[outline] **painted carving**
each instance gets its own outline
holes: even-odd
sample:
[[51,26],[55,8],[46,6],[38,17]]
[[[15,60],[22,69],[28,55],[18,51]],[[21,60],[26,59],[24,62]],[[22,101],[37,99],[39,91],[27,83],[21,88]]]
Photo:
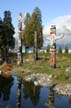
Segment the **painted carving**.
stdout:
[[56,68],[56,40],[57,40],[63,37],[65,35],[62,34],[57,36],[56,33],[56,26],[54,25],[52,25],[50,29],[50,34],[47,38],[50,42],[50,66],[54,68]]

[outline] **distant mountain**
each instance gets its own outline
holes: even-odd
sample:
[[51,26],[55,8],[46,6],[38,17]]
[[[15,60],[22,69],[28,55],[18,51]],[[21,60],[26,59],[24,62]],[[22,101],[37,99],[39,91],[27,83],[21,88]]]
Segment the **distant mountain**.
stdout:
[[[44,46],[46,46],[49,42],[47,41],[47,36],[50,33],[50,27],[51,27],[51,25],[56,25],[56,33],[58,35],[58,34],[62,34],[63,33],[64,34],[64,37],[63,38],[57,41],[57,44],[60,44],[65,46],[68,45],[69,47],[71,47],[71,15],[62,16],[55,18],[53,21],[51,21],[50,25],[46,26],[46,27],[44,27],[43,34],[44,34]],[[68,44],[69,44],[69,45]]]

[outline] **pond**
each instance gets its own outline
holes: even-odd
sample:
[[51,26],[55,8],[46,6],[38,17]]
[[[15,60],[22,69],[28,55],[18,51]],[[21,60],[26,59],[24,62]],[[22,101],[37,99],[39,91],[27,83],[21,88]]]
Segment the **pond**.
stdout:
[[21,78],[17,78],[16,76],[10,77],[12,78],[7,79],[1,76],[0,77],[0,108],[71,108],[71,97],[59,95],[54,92],[53,90],[46,87],[38,86],[34,86],[33,83],[29,83],[21,80]]

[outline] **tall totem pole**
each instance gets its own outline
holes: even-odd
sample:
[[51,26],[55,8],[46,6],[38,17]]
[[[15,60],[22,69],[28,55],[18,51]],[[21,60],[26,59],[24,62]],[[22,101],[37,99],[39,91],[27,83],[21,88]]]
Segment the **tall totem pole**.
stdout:
[[23,63],[23,59],[22,46],[22,13],[20,13],[18,19],[18,50],[19,48],[18,53],[18,65],[22,64]]
[[38,53],[37,40],[37,31],[35,31],[34,34],[34,57],[35,61],[38,60]]
[[54,68],[56,68],[56,40],[61,38],[65,35],[62,34],[58,36],[56,34],[56,26],[54,25],[52,25],[50,29],[50,34],[47,38],[50,42],[50,66]]

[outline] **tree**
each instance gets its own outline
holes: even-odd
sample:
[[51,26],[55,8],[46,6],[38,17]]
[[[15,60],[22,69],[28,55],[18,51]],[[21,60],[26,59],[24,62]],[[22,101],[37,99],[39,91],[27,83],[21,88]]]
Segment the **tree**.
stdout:
[[0,17],[0,51],[1,49],[2,48],[4,44],[3,45],[3,40],[4,36],[3,38],[4,34],[4,25],[2,19]]
[[29,23],[30,19],[30,14],[28,13],[26,13],[26,15],[24,19],[24,25],[27,25]]
[[42,29],[42,23],[41,16],[41,12],[39,8],[37,6],[34,10],[33,14],[32,15],[31,19],[33,30],[34,34],[33,32],[34,36],[33,35],[34,43],[34,48],[35,60],[38,60],[38,48],[41,48],[43,43]]
[[13,49],[15,45],[15,41],[13,36],[15,32],[14,33],[14,28],[12,23],[11,12],[10,11],[6,11],[5,10],[4,15],[3,21],[5,26],[5,31],[6,39],[8,50],[10,49],[8,48]]
[[5,53],[6,42],[5,31],[5,27],[3,22],[1,18],[0,19],[0,51],[2,60],[4,60],[5,56],[4,51]]
[[14,28],[12,24],[11,12],[9,11],[5,11],[4,14],[3,22],[0,18],[0,26],[1,24],[0,29],[0,43],[1,53],[3,60],[4,62],[4,60],[7,61],[7,58],[9,49],[13,49],[15,45],[15,38],[13,36],[15,32],[14,33]]
[[59,47],[58,53],[62,53],[62,49],[63,48]]
[[23,35],[24,37],[24,44],[26,48],[34,47],[34,36],[35,30],[37,33],[37,48],[41,48],[43,44],[43,36],[42,31],[43,27],[42,26],[41,13],[40,9],[37,7],[36,7],[33,12],[28,22],[25,26]]
[[68,54],[68,47],[65,48],[65,53]]
[[26,15],[24,19],[24,24],[25,26],[23,32],[23,36],[25,48],[26,49],[30,47],[30,33],[31,35],[30,30],[31,30],[30,27],[30,18],[31,18],[29,13],[26,13]]
[[[37,7],[33,10],[35,11],[32,13],[31,20],[31,24],[32,22],[31,26],[32,24],[33,34],[33,41],[34,39],[34,33],[36,30],[37,34],[37,44],[38,48],[41,48],[43,44],[43,36],[42,31],[43,27],[42,26],[41,13],[40,9]],[[34,44],[34,43],[33,42],[33,44]]]

